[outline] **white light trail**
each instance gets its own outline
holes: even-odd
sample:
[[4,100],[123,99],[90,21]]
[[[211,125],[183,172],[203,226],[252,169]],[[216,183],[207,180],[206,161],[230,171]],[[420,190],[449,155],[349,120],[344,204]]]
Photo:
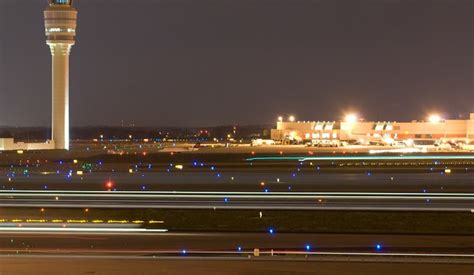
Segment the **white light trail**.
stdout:
[[91,228],[83,227],[85,228],[69,227],[21,227],[0,227],[0,232],[76,232],[99,233],[165,233],[169,231],[166,229],[157,229],[135,228]]

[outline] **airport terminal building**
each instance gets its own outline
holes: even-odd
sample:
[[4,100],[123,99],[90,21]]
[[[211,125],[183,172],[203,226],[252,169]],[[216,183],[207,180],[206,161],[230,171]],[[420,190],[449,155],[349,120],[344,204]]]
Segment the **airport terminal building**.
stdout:
[[276,129],[271,129],[271,139],[284,143],[299,143],[311,141],[331,140],[336,141],[356,141],[364,143],[392,143],[397,141],[414,140],[428,140],[462,142],[474,140],[474,113],[471,113],[469,119],[444,120],[440,119],[425,121],[397,122],[383,121],[374,122],[357,120],[347,121],[285,121],[281,120],[277,122]]

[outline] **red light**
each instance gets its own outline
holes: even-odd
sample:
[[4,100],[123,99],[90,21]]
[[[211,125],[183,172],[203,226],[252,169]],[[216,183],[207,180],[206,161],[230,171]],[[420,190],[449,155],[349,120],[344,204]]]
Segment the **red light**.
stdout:
[[106,184],[107,189],[108,188],[112,188],[113,187],[113,183],[110,181],[109,180]]

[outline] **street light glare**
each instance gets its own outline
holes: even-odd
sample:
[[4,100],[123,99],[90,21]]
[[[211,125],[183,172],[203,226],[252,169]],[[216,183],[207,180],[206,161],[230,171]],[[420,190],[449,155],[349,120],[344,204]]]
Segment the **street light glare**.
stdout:
[[289,120],[290,122],[294,122],[295,120],[295,116],[291,115],[290,117],[289,115]]
[[442,120],[441,116],[436,114],[431,114],[433,115],[430,115],[428,119],[430,121],[428,122],[434,123],[438,123],[442,121]]
[[358,118],[357,115],[353,114],[349,114],[345,116],[345,120],[346,122],[353,123],[357,122]]
[[283,117],[281,116],[279,116],[278,119],[279,122],[282,122],[283,121]]

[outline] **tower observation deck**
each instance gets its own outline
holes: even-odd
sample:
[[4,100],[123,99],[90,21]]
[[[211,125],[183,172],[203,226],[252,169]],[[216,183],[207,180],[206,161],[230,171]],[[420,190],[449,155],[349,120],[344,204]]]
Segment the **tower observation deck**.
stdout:
[[48,6],[44,11],[46,42],[50,47],[52,58],[52,139],[55,144],[55,149],[69,150],[69,57],[71,49],[75,42],[77,19],[77,10],[73,8],[73,0],[48,0]]

